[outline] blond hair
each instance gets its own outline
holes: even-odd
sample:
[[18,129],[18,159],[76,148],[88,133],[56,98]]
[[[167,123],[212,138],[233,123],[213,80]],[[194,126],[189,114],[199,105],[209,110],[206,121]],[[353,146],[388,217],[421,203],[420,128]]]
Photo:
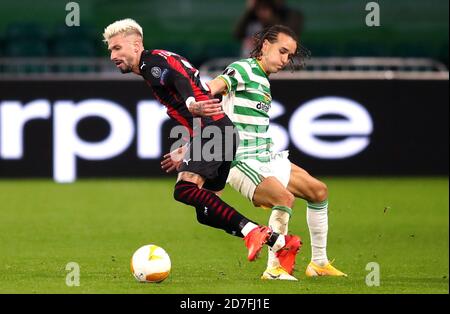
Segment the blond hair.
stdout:
[[104,40],[102,41],[107,42],[112,37],[119,34],[124,34],[128,35],[133,34],[137,35],[143,38],[143,32],[142,28],[135,20],[128,18],[126,19],[118,20],[111,24],[106,27],[103,34]]

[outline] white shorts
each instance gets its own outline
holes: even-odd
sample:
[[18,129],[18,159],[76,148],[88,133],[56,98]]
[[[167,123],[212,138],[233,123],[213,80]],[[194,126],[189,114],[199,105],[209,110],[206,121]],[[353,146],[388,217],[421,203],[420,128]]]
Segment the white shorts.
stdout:
[[262,162],[256,159],[246,159],[238,161],[236,165],[232,167],[228,176],[227,183],[236,190],[251,201],[253,201],[253,197],[257,186],[266,178],[272,176],[277,178],[282,183],[284,187],[287,187],[290,179],[291,167],[291,163],[288,158],[289,154],[288,150],[277,153],[270,153],[270,161],[266,162]]

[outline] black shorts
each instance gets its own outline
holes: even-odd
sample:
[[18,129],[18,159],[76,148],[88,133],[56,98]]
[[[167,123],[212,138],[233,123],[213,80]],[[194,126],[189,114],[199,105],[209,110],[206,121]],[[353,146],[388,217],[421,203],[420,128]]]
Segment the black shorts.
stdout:
[[220,191],[225,187],[227,178],[239,144],[239,137],[237,129],[226,115],[225,117],[213,123],[203,127],[202,132],[194,137],[189,144],[189,148],[184,157],[183,162],[178,169],[179,172],[191,172],[202,176],[205,180],[203,188],[213,191]]

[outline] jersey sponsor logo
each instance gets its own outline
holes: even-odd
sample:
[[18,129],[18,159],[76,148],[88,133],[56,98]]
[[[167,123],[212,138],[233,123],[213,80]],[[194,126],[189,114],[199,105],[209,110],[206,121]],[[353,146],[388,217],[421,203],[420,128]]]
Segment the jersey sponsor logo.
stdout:
[[270,104],[264,104],[260,102],[256,105],[256,108],[259,110],[261,110],[267,113],[270,110],[271,106]]
[[157,67],[152,67],[151,72],[151,73],[154,77],[158,79],[159,78],[161,77],[161,68]]

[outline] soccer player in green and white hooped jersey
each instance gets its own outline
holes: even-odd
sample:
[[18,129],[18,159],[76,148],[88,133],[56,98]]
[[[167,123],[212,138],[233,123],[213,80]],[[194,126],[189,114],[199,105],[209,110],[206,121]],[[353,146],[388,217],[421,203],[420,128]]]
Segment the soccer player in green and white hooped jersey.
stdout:
[[[288,231],[288,223],[291,216],[295,198],[301,198],[307,201],[307,221],[310,233],[312,250],[311,261],[306,269],[306,276],[347,276],[329,263],[327,255],[328,211],[328,193],[327,186],[303,169],[288,160],[288,150],[278,153],[272,152],[272,139],[268,133],[269,123],[269,111],[272,99],[270,91],[269,75],[277,72],[287,66],[300,51],[295,33],[287,27],[277,25],[255,35],[255,48],[250,58],[235,62],[228,66],[223,74],[208,83],[212,95],[224,94],[222,105],[225,112],[238,128],[241,141],[228,178],[228,183],[257,206],[272,209],[268,224],[274,231],[286,235]],[[292,275],[295,259],[288,263],[280,262],[276,254],[269,249],[269,256],[266,270],[261,279],[296,280]],[[164,156],[163,169],[169,172],[177,167],[176,151]]]
[[245,164],[239,161],[254,158],[267,163],[270,159],[269,149],[273,142],[268,132],[269,124],[269,111],[272,98],[270,91],[270,85],[268,77],[256,59],[245,59],[231,64],[220,78],[226,83],[227,96],[223,98],[222,107],[239,131],[240,143],[235,159],[234,166],[244,170]]
[[[229,65],[223,73],[208,84],[213,95],[224,94],[222,105],[225,112],[238,128],[241,141],[237,154],[228,178],[228,183],[257,206],[272,208],[269,225],[276,233],[287,234],[288,224],[296,197],[307,200],[307,221],[310,233],[312,250],[312,259],[306,269],[306,276],[347,276],[329,263],[326,250],[328,227],[328,191],[326,185],[312,176],[306,171],[288,160],[288,150],[278,153],[272,152],[272,140],[268,132],[269,124],[269,111],[272,99],[270,91],[269,75],[279,71],[288,65],[300,50],[295,33],[287,27],[277,25],[255,35],[255,48],[249,59],[240,60]],[[275,254],[270,249],[267,267],[261,279],[275,279],[296,280],[292,275],[294,265],[281,265]]]

